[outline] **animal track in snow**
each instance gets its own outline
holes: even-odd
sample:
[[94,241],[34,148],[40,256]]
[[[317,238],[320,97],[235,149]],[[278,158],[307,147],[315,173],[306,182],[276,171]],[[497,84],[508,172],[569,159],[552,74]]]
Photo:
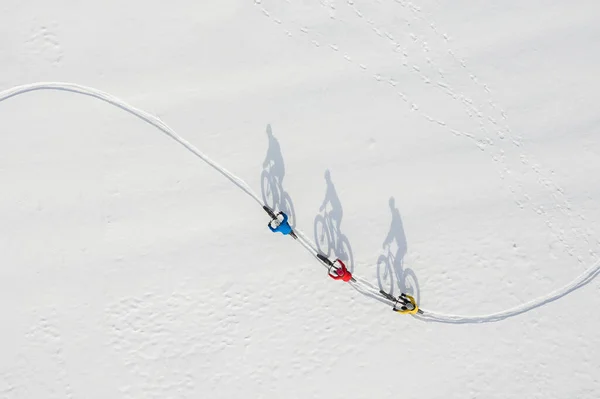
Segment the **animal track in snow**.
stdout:
[[[358,21],[362,21],[380,39],[388,42],[392,51],[400,56],[401,63],[407,71],[418,75],[425,85],[435,87],[463,107],[465,113],[477,126],[471,132],[455,128],[431,114],[401,91],[396,92],[413,112],[417,112],[427,121],[441,127],[453,135],[469,140],[479,149],[490,154],[491,160],[497,165],[500,179],[504,181],[513,197],[515,205],[522,209],[529,208],[537,214],[546,218],[546,225],[571,256],[575,253],[573,246],[580,242],[596,242],[590,232],[584,230],[576,225],[576,220],[584,220],[583,215],[572,212],[572,208],[565,196],[562,188],[544,174],[539,167],[535,167],[524,153],[522,138],[514,135],[507,123],[508,119],[507,114],[492,97],[492,91],[468,66],[465,60],[459,57],[451,47],[451,40],[448,34],[440,32],[435,22],[413,3],[399,0],[393,1],[408,11],[408,15],[403,15],[407,31],[398,33],[384,27],[360,9],[353,0],[348,0],[344,4],[350,8]],[[437,43],[438,49],[442,49],[465,73],[466,78],[486,95],[487,100],[475,100],[454,89],[443,69],[428,55],[433,51],[432,43]],[[538,183],[548,192],[560,214],[549,213],[541,204],[536,204],[524,188],[523,180],[530,169],[536,174]],[[419,47],[424,60],[424,65],[435,72],[435,77],[427,74],[424,70],[401,44],[403,36],[409,38],[410,42]],[[367,63],[346,51],[342,51],[344,58],[364,71],[368,70]],[[398,80],[395,76],[384,76],[377,71],[373,71],[372,76],[378,82],[388,82],[392,88]],[[314,29],[310,30],[303,25],[302,31],[310,36],[317,35],[323,42],[328,40]],[[325,46],[335,51],[343,50],[343,43],[336,42]],[[567,239],[561,225],[568,225],[572,234],[572,239]],[[428,37],[427,31],[433,32],[433,37]],[[335,23],[342,23],[342,18],[338,18]],[[559,222],[560,215],[564,216],[565,220]],[[348,24],[349,20],[343,20],[344,24]],[[588,250],[595,255],[595,250]],[[317,39],[310,39],[315,43]]]
[[[73,398],[72,388],[69,382],[64,346],[61,332],[57,320],[57,310],[52,307],[45,307],[34,310],[32,314],[34,321],[24,336],[26,344],[21,355],[24,365],[27,365],[27,370],[22,371],[32,379],[27,382],[27,387],[42,391],[50,398]],[[50,370],[52,378],[50,384],[47,374]],[[43,379],[38,380],[38,375],[44,375]]]
[[25,42],[25,47],[27,50],[28,56],[38,59],[42,59],[56,66],[60,64],[64,56],[64,54],[57,34],[58,26],[55,22],[47,25],[37,25],[31,29],[28,38]]

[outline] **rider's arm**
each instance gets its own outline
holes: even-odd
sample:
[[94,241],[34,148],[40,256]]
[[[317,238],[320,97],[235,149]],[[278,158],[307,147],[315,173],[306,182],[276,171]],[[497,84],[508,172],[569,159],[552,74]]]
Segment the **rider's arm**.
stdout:
[[394,235],[394,230],[391,226],[387,236],[384,241],[382,246],[384,247],[392,242]]
[[[322,204],[319,209],[322,211],[325,207],[329,200],[329,196],[327,194],[328,194],[327,192],[325,198]],[[326,190],[329,191],[329,190],[330,189]]]
[[282,224],[283,224],[287,223],[288,219],[287,213],[286,215],[284,212],[279,212],[279,214],[283,215],[283,219],[281,223]]

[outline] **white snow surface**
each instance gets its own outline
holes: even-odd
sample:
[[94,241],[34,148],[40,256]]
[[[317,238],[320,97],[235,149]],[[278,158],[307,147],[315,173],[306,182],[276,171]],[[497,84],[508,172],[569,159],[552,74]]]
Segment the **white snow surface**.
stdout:
[[[596,1],[542,1],[264,0],[84,2],[7,1],[0,6],[0,315],[0,398],[595,398],[600,398],[599,278],[600,221],[600,78],[600,4]],[[293,206],[293,221],[309,242],[318,242],[321,215],[331,209],[335,240],[347,245],[331,246],[331,257],[343,256],[359,280],[354,286],[329,279],[326,271],[301,242],[267,230],[268,216],[247,193],[264,194],[263,177],[283,176],[282,187]],[[413,294],[426,314],[420,317],[398,314],[356,287],[358,283]],[[233,174],[230,180],[198,158],[206,155]],[[264,159],[279,161],[265,173]]]

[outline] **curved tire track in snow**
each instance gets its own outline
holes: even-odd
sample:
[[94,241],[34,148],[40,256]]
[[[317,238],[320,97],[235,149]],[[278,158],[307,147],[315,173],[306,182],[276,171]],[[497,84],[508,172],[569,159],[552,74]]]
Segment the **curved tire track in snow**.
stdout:
[[173,139],[183,146],[189,151],[207,163],[216,170],[249,195],[262,206],[262,201],[250,188],[246,183],[219,165],[191,144],[177,134],[173,129],[168,126],[157,117],[128,104],[122,100],[100,90],[72,83],[60,82],[40,82],[15,87],[0,92],[0,102],[13,97],[30,92],[44,90],[65,91],[84,95],[99,99],[132,114],[157,128],[165,134]]
[[[218,164],[180,136],[176,132],[157,117],[128,104],[122,100],[100,90],[72,83],[58,82],[41,82],[14,87],[0,92],[0,102],[19,95],[35,91],[49,90],[70,92],[95,98],[117,107],[152,125],[190,151],[228,179],[253,199],[262,207],[263,203],[259,196],[242,180]],[[600,272],[600,260],[572,282],[557,290],[519,306],[501,312],[479,316],[471,316],[449,315],[426,311],[423,315],[415,315],[420,320],[455,324],[495,322],[524,313],[556,300],[582,287],[592,281]],[[377,287],[363,279],[356,276],[356,282],[351,283],[354,288],[364,295],[371,297],[389,305],[393,305],[393,303],[379,295]],[[298,242],[315,256],[318,252],[315,245],[300,230],[295,229],[298,236]]]
[[589,268],[578,277],[567,285],[552,292],[546,295],[507,310],[487,315],[475,316],[446,315],[428,311],[425,314],[416,316],[422,320],[456,324],[485,323],[499,321],[511,317],[519,315],[554,301],[584,286],[592,281],[600,272],[600,261],[597,261],[594,265]]
[[[258,203],[262,207],[265,205],[259,196],[242,180],[214,161],[193,145],[180,136],[171,128],[155,116],[137,108],[116,97],[97,89],[73,83],[63,82],[39,82],[30,84],[18,86],[0,92],[0,102],[19,95],[35,91],[45,90],[70,92],[95,98],[117,107],[133,115],[155,127],[190,151],[228,179]],[[315,256],[318,252],[315,244],[309,239],[298,229],[294,229],[299,238],[298,241],[310,252]],[[370,290],[376,290],[372,286]]]

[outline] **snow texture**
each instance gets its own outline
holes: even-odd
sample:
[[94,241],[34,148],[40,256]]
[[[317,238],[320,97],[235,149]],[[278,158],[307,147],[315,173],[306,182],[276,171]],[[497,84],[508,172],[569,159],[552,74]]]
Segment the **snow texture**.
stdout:
[[[193,397],[328,398],[413,397],[428,398],[597,398],[600,391],[599,285],[598,174],[600,163],[598,52],[600,5],[589,1],[550,4],[538,2],[391,1],[215,1],[163,4],[134,1],[129,9],[116,2],[80,5],[63,2],[5,3],[1,14],[0,79],[0,177],[5,186],[0,201],[1,301],[0,398],[189,398]],[[414,317],[392,313],[388,302],[375,300],[379,289],[413,294],[426,314]],[[289,213],[299,235],[298,241],[268,232],[263,201]],[[329,279],[314,255],[318,250],[345,261],[358,280],[350,285]]]

